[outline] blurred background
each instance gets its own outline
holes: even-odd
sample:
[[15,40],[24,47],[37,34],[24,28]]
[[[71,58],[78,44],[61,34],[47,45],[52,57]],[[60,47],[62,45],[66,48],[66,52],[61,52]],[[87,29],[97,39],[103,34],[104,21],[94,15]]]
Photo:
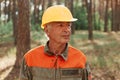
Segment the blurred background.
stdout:
[[50,6],[58,4],[67,6],[71,11],[74,17],[79,19],[77,20],[79,21],[74,22],[72,28],[72,35],[69,44],[84,52],[90,65],[92,73],[92,80],[120,80],[120,27],[120,0],[0,0],[0,80],[18,80],[20,66],[23,55],[30,49],[40,45],[44,45],[47,40],[48,40],[44,32],[40,27],[41,23],[41,17],[45,9]]

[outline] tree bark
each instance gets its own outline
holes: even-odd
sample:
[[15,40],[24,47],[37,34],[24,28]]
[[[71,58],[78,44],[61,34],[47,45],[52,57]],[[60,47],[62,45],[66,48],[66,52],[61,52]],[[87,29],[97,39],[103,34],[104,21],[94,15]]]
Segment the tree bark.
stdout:
[[20,69],[21,62],[24,54],[30,49],[30,25],[29,21],[30,23],[29,14],[29,8],[30,10],[29,5],[29,0],[18,0],[18,12],[19,10],[18,14],[19,12],[18,17],[17,32],[18,30],[17,35],[17,43],[16,48],[17,50],[16,55],[16,59],[15,64],[13,68],[13,69],[5,80],[16,80],[14,79],[18,78]]
[[34,19],[34,23],[37,24],[40,22],[39,17],[39,11],[40,13],[39,7],[41,0],[34,0],[34,15],[33,13]]
[[48,0],[48,7],[52,6],[53,0]]
[[[65,0],[65,6],[68,7],[72,14],[73,16],[73,0]],[[75,27],[73,23],[72,30],[72,34],[76,33],[75,32]]]
[[113,17],[113,13],[114,15],[113,8],[113,0],[111,0],[111,13],[112,11],[111,20],[111,31],[114,31],[113,24],[113,20],[114,22]]
[[[118,23],[117,23],[119,16],[118,18],[117,14],[118,16],[117,9],[118,0],[114,0],[113,5],[113,29],[116,33],[118,31],[117,26],[118,28]],[[119,14],[120,14],[120,13],[119,12]]]
[[61,4],[61,0],[57,0],[57,4],[60,5]]
[[26,52],[30,49],[30,19],[29,14],[30,16],[29,8],[30,10],[29,5],[29,0],[18,0],[18,12],[19,10],[18,18],[18,22],[17,27],[18,25],[17,29],[18,33],[17,38],[17,47],[16,45],[17,49],[17,61],[16,59],[17,63],[15,65],[16,67],[20,67],[21,61],[21,59]]
[[11,0],[9,0],[8,10],[7,15],[8,13],[8,17],[7,22],[9,22],[11,17]]
[[45,2],[46,4],[45,0],[41,0],[42,8],[42,13],[45,9]]
[[[1,2],[0,4],[0,18],[1,16]],[[0,21],[0,23],[1,23],[1,22]]]
[[7,20],[7,8],[6,3],[7,5],[7,0],[5,0],[4,3],[5,7],[4,5],[4,9],[5,21],[4,20],[5,24]]
[[17,31],[18,33],[17,28],[17,19],[18,15],[16,14],[17,10],[17,3],[16,5],[17,1],[18,0],[13,0],[12,3],[13,1],[12,10],[12,16],[13,28],[13,33],[14,41],[14,45],[16,45],[17,41],[16,42],[17,35]]
[[93,40],[93,30],[92,25],[93,27],[92,22],[92,0],[88,0],[91,2],[89,2],[86,0],[85,0],[87,9],[87,12],[88,16],[87,14],[88,18],[88,38],[89,40]]
[[105,22],[104,27],[104,32],[107,32],[108,30],[108,8],[109,0],[106,0],[106,6],[105,11],[105,15],[104,24]]

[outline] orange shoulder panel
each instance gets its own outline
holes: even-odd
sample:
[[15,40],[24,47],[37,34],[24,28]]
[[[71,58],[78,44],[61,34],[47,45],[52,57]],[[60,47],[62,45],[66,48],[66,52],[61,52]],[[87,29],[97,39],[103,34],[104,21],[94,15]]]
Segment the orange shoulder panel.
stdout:
[[70,46],[68,52],[69,53],[68,56],[69,57],[68,60],[72,61],[73,64],[72,65],[75,63],[77,63],[76,66],[77,67],[85,68],[86,61],[86,57],[83,52],[80,52],[82,51],[75,49],[77,48],[73,48],[72,46]]
[[33,49],[32,49],[26,53],[24,57],[25,57],[26,64],[29,66],[39,66],[38,61],[41,62],[40,55],[41,57],[41,53],[44,53],[44,46],[40,46],[38,47],[37,47]]
[[[44,46],[40,46],[38,47],[33,49],[27,52],[24,57],[25,57],[26,64],[29,66],[34,67],[38,67],[49,68],[53,68],[54,66],[54,65],[56,58],[55,56],[49,56],[44,53]],[[86,61],[86,57],[81,51],[74,48],[70,46],[68,52],[68,57],[66,61],[62,59],[60,58],[62,57],[59,57],[58,62],[58,66],[61,68],[84,68],[85,66]]]

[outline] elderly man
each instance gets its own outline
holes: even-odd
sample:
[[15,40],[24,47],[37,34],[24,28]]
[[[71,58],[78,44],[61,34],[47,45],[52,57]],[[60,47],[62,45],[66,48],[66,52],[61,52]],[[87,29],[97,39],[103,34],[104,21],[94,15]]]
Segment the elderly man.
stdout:
[[86,63],[86,57],[81,51],[76,49],[68,44],[68,43],[70,39],[72,22],[76,21],[77,19],[73,17],[69,9],[64,6],[59,5],[55,5],[48,8],[44,13],[42,17],[42,23],[41,27],[42,27],[49,38],[45,46],[43,45],[37,47],[27,52],[24,56],[23,63],[21,67],[20,78],[20,80],[91,80],[89,67]]

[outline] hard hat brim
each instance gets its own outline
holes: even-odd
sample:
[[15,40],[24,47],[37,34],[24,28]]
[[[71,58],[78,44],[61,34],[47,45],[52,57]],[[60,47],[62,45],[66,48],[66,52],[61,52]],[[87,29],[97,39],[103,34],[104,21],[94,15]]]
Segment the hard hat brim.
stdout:
[[[58,20],[54,21],[52,21],[45,23],[47,24],[53,22],[74,22],[78,20],[77,18],[74,18],[70,20],[62,20],[58,21],[60,20],[56,21]],[[41,24],[41,28],[44,29],[44,25],[46,24]]]

